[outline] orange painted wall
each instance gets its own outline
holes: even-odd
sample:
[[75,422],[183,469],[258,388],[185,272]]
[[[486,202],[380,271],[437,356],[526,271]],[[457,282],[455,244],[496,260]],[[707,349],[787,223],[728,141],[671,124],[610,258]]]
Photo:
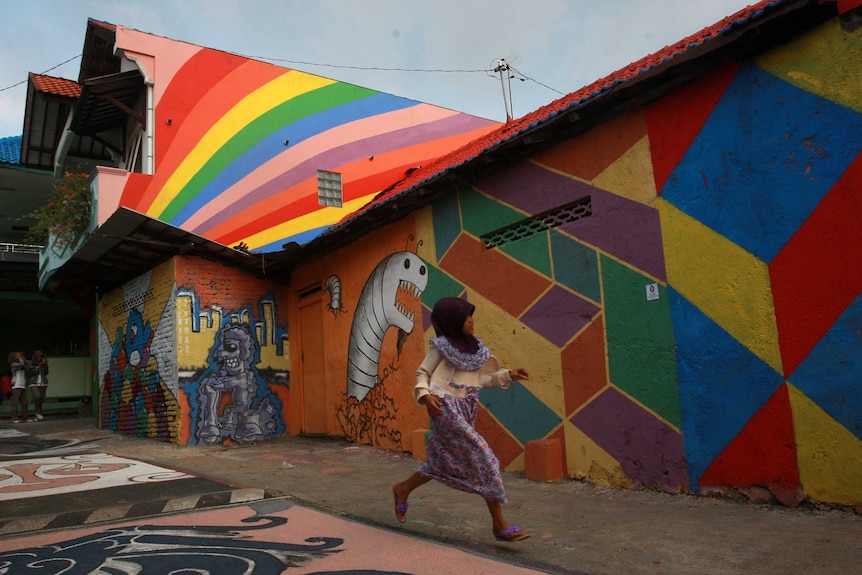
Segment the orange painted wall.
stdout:
[[[399,305],[414,315],[414,328],[410,332],[393,325],[384,330],[377,357],[379,370],[376,383],[361,400],[350,394],[351,333],[361,331],[353,322],[361,323],[368,309],[365,304],[373,298],[382,306],[390,307],[396,305],[393,299],[381,300],[380,292],[371,288],[375,271],[387,260],[391,268],[404,269],[403,261],[417,262],[415,232],[412,217],[376,232],[295,272],[291,282],[292,311],[297,308],[298,294],[318,285],[323,289],[324,362],[326,367],[326,412],[328,433],[358,442],[386,449],[411,450],[411,436],[413,429],[429,427],[427,417],[416,405],[412,397],[412,390],[416,369],[424,355],[424,347],[420,290],[399,289],[399,274],[389,275],[384,279],[391,288],[394,277],[396,282],[390,294],[395,296]],[[299,358],[303,351],[301,333],[291,333],[292,356]],[[295,386],[302,387],[301,367],[295,361],[292,377]],[[332,285],[336,280],[341,301]],[[414,266],[413,271],[421,276]]]

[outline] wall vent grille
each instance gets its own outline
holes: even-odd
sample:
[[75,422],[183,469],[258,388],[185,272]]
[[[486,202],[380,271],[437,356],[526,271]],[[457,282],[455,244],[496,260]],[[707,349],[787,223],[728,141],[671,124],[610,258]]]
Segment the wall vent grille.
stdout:
[[549,229],[573,222],[592,215],[591,206],[591,197],[587,196],[556,208],[552,209],[484,234],[480,238],[488,249],[500,246],[544,232]]

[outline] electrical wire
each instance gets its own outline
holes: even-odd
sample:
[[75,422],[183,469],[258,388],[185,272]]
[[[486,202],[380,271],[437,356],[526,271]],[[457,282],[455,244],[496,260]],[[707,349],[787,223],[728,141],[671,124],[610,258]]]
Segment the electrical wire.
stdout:
[[[82,54],[78,54],[40,73],[40,74],[45,74],[70,62],[78,58],[82,57]],[[6,87],[0,88],[0,92],[2,92],[14,88],[23,84],[27,83],[29,78],[16,83]]]
[[437,73],[485,73],[489,71],[485,69],[429,69],[407,68],[367,67],[329,64],[304,61],[297,61],[284,59],[245,55],[236,53],[231,53],[238,56],[251,59],[302,65],[346,69],[350,69],[368,71],[387,71],[410,72]]
[[565,93],[555,89],[534,79],[527,76],[518,70],[513,67],[509,63],[509,69],[513,71],[519,75],[523,77],[524,80],[528,80],[537,84],[558,94],[562,96],[566,95]]
[[[254,56],[232,53],[238,56],[251,59],[311,66],[369,71],[387,71],[421,73],[481,73],[492,77],[493,67],[482,69],[438,69],[371,67],[339,65],[331,64]],[[561,95],[566,94],[532,78],[527,76],[507,63],[508,68],[526,80],[534,83]],[[78,54],[40,73],[45,74],[83,56]],[[26,83],[27,79],[0,89],[0,93]]]

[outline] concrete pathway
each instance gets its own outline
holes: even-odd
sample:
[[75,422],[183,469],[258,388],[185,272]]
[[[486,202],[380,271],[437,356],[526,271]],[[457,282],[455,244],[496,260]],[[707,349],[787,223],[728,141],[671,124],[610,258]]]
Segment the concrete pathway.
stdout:
[[[391,485],[414,471],[420,463],[410,455],[354,445],[338,439],[289,436],[254,445],[181,448],[141,438],[130,438],[96,428],[92,420],[70,420],[16,426],[30,433],[33,446],[55,441],[69,449],[82,442],[113,456],[132,459],[218,483],[230,490],[255,489],[263,498],[248,505],[252,508],[279,501],[395,535],[461,550],[470,554],[533,570],[562,575],[840,575],[862,572],[862,514],[808,506],[794,509],[708,497],[610,489],[570,480],[547,483],[529,481],[520,473],[503,474],[510,502],[504,508],[507,518],[532,533],[531,539],[515,544],[498,543],[493,538],[487,510],[481,499],[431,482],[413,493],[406,523],[401,525],[394,518]],[[469,566],[451,573],[473,573]],[[0,550],[10,540],[0,535]]]

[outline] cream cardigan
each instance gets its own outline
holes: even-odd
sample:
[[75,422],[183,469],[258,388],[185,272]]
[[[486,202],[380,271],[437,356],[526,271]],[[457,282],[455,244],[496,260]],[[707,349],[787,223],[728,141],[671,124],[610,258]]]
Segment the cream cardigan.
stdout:
[[498,360],[492,355],[480,370],[466,371],[458,369],[449,362],[438,348],[431,346],[425,358],[416,373],[416,383],[413,389],[413,394],[417,404],[424,395],[433,394],[442,397],[446,395],[461,397],[466,396],[468,390],[457,388],[447,385],[451,382],[468,387],[480,388],[497,387],[508,388],[511,381],[509,369],[500,369]]

